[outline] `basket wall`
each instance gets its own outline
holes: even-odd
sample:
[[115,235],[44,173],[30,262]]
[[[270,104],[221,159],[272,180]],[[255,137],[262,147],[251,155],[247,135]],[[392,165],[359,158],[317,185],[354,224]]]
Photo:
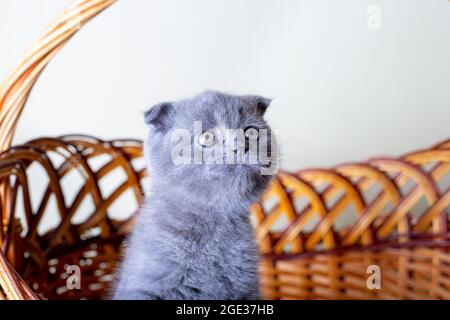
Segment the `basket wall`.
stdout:
[[[365,163],[347,164],[331,169],[302,170],[296,173],[280,173],[273,182],[261,201],[252,207],[252,217],[261,251],[261,289],[266,299],[450,299],[450,264],[448,222],[450,199],[450,141],[430,149],[410,154],[400,158],[373,159]],[[114,268],[120,257],[120,244],[132,225],[132,219],[117,220],[110,214],[114,205],[129,190],[137,203],[142,200],[143,180],[146,176],[140,142],[132,140],[114,141],[108,142],[85,136],[68,136],[55,139],[43,138],[9,150],[0,156],[2,185],[8,185],[2,231],[2,249],[13,267],[39,296],[51,299],[98,299],[103,297],[113,278]],[[30,196],[30,189],[33,184],[31,171],[36,170],[36,164],[44,170],[48,180],[40,195]],[[70,274],[66,270],[69,265],[81,266],[81,289],[67,290],[67,280]],[[75,195],[68,198],[64,181],[74,171],[84,179]],[[381,273],[381,289],[368,289],[368,267],[379,266]],[[40,227],[56,208],[59,217],[58,225],[41,233]],[[103,181],[116,173],[118,169],[124,177],[115,183],[114,190],[105,191]],[[86,198],[92,199],[94,206],[88,213],[82,204]],[[132,213],[130,205],[124,217],[131,217]],[[27,298],[25,289],[19,289],[23,298]],[[81,214],[84,218],[80,220],[73,219]],[[50,206],[52,197],[56,205]]]

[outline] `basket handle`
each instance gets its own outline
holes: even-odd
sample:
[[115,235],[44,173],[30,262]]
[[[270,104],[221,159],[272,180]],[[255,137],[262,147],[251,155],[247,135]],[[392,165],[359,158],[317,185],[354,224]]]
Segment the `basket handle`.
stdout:
[[7,150],[11,145],[15,130],[20,116],[31,91],[38,78],[50,61],[73,35],[85,24],[105,9],[117,1],[115,0],[78,0],[64,11],[65,12],[55,19],[41,37],[40,37],[20,63],[10,74],[0,86],[0,152]]
[[[55,19],[44,33],[35,43],[20,63],[0,85],[0,153],[10,148],[19,117],[23,110],[30,93],[39,76],[51,60],[71,37],[85,24],[105,9],[113,4],[117,0],[78,0],[64,11],[59,17]],[[8,263],[0,247],[0,299],[34,299],[38,298]],[[0,182],[0,197],[4,198],[6,185]],[[0,227],[3,225],[0,220]]]

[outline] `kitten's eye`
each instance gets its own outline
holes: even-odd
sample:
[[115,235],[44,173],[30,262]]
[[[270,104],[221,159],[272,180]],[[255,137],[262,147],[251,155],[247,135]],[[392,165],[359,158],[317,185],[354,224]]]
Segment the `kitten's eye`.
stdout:
[[259,133],[258,129],[257,129],[253,127],[248,127],[245,131],[245,137],[249,140],[257,140],[259,137]]
[[213,132],[209,131],[205,131],[205,132],[198,136],[198,142],[201,146],[206,147],[210,147],[214,145],[216,141],[216,138]]

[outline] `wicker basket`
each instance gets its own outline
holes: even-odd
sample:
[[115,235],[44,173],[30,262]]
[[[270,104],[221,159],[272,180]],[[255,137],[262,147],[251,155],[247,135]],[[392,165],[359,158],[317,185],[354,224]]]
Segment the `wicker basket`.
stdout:
[[[363,163],[347,164],[326,170],[318,169],[279,174],[261,200],[251,208],[261,252],[261,289],[266,299],[450,299],[449,206],[450,140],[426,150],[409,154],[399,158],[375,158]],[[0,299],[100,299],[110,283],[122,240],[132,226],[131,219],[120,220],[111,215],[111,206],[127,192],[138,202],[142,200],[142,181],[147,175],[142,163],[141,142],[132,140],[105,141],[85,136],[67,136],[34,140],[22,146],[10,147],[15,127],[34,83],[50,60],[83,24],[116,1],[110,0],[83,0],[76,3],[54,22],[0,88],[0,209]],[[37,166],[44,172],[47,182],[36,202],[31,201],[30,188],[32,181],[31,168]],[[64,178],[75,172],[83,179],[79,191],[70,199],[65,192]],[[81,288],[68,289],[68,267],[73,265],[81,267]],[[107,193],[101,185],[119,171],[123,176]],[[48,214],[57,215],[57,224],[48,230],[41,229]],[[83,214],[83,200],[91,198],[94,210]],[[131,206],[127,215],[133,214]],[[78,219],[80,212],[84,218]]]

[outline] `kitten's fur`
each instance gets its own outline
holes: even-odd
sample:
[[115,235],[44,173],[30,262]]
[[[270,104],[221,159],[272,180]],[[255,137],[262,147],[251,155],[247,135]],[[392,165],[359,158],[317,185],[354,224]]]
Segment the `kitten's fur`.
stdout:
[[146,121],[150,128],[150,134],[145,149],[151,179],[151,194],[140,209],[135,227],[127,241],[127,247],[115,287],[113,299],[259,299],[257,266],[258,262],[258,252],[253,229],[249,219],[249,208],[259,197],[270,180],[270,176],[261,175],[259,165],[174,165],[170,157],[174,142],[170,138],[171,129],[184,128],[192,130],[194,121],[203,121],[203,130],[223,126],[233,129],[244,129],[250,125],[270,130],[263,117],[270,100],[257,96],[237,96],[209,91],[193,98],[171,103],[158,104],[146,113]]

